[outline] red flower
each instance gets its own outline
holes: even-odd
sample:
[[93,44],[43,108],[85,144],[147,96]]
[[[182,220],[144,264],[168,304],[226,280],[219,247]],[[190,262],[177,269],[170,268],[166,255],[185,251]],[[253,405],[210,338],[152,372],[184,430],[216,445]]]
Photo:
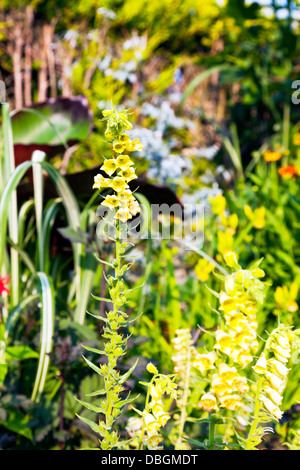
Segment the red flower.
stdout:
[[297,169],[294,165],[288,165],[283,167],[278,170],[280,175],[284,178],[287,179],[291,178],[294,176],[299,176]]
[[8,294],[10,293],[9,289],[5,286],[10,282],[9,276],[5,276],[5,277],[0,278],[0,295],[4,293],[2,292],[6,292]]

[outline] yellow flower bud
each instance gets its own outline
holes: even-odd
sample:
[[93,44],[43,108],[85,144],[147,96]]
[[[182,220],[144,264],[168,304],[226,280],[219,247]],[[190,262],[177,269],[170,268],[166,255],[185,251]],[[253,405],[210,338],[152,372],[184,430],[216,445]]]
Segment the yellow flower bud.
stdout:
[[153,374],[158,374],[158,370],[157,369],[152,363],[148,363],[146,367],[147,371]]

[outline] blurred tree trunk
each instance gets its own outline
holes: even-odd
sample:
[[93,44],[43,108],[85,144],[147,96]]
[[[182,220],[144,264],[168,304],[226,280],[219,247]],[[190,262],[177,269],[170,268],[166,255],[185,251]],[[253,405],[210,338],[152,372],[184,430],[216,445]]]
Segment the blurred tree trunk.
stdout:
[[42,41],[40,47],[40,62],[41,60],[40,67],[38,73],[38,101],[41,102],[45,101],[47,98],[48,84],[49,86],[48,79],[48,52],[51,46],[52,40],[53,42],[54,29],[53,25],[49,24],[43,24],[41,28],[42,37]]
[[50,88],[51,97],[56,98],[57,96],[56,72],[56,68],[55,55],[53,51],[53,47],[54,45],[53,41],[55,28],[56,21],[52,21],[51,24],[52,31],[51,32],[51,40],[49,37],[50,43],[49,41],[49,46],[47,50],[47,58],[49,74]]
[[15,108],[18,109],[22,108],[23,104],[22,76],[22,59],[23,37],[22,30],[20,22],[16,22],[13,29],[11,31],[11,40],[8,49],[11,56],[12,56],[13,66],[14,86]]
[[24,96],[25,106],[30,106],[32,103],[32,53],[33,31],[33,27],[34,15],[33,10],[31,6],[27,6],[25,16],[25,34],[24,65]]

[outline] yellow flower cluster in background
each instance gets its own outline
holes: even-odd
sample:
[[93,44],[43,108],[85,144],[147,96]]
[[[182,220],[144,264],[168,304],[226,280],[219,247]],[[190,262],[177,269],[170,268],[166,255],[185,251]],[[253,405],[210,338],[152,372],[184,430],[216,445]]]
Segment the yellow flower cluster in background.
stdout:
[[280,325],[277,329],[272,332],[268,339],[264,350],[253,369],[255,373],[261,376],[259,389],[259,400],[266,410],[277,420],[281,419],[283,413],[280,408],[282,401],[282,395],[285,388],[289,371],[287,364],[291,355],[291,349],[297,343],[297,338],[295,334],[290,328]]
[[142,443],[146,445],[149,450],[158,450],[163,448],[158,445],[163,441],[163,437],[159,432],[161,428],[163,428],[170,419],[170,415],[165,411],[162,398],[165,393],[175,400],[177,396],[176,390],[177,386],[174,382],[175,376],[167,376],[158,373],[157,369],[151,363],[147,365],[147,370],[154,375],[148,387],[148,395],[149,399],[142,415],[143,417],[143,427],[141,435]]
[[253,356],[258,350],[256,313],[258,309],[257,304],[263,301],[264,283],[259,279],[264,276],[264,272],[257,266],[250,270],[240,269],[235,252],[228,252],[225,256],[226,265],[236,270],[224,278],[224,289],[219,295],[219,309],[223,316],[222,328],[216,329],[214,349],[217,354],[212,364],[201,372],[210,368],[216,369],[211,378],[210,390],[200,398],[199,407],[205,411],[211,412],[220,408],[225,408],[232,411],[242,406],[241,395],[249,391],[249,387],[246,377],[239,374],[237,367],[244,368],[253,361]]
[[298,294],[298,286],[296,282],[293,282],[289,288],[286,286],[281,287],[279,286],[276,288],[274,296],[278,307],[292,313],[297,311],[299,307],[297,301],[296,303],[296,299]]
[[195,347],[193,343],[189,329],[180,329],[176,331],[176,337],[172,339],[172,343],[175,353],[172,357],[172,360],[174,364],[174,371],[183,382],[184,382],[186,374],[188,370],[188,363],[190,363],[190,366],[194,368],[203,374],[207,371],[215,368],[214,363],[217,358],[217,354],[214,352],[200,354]]
[[198,278],[201,282],[206,282],[208,279],[210,274],[214,269],[214,265],[204,258],[200,258],[196,266],[195,267],[195,272]]
[[236,232],[238,225],[238,217],[236,213],[229,215],[226,205],[226,199],[221,193],[214,197],[209,197],[210,202],[212,211],[214,215],[218,217],[218,221],[219,229],[217,233],[217,247],[218,253],[224,256],[228,252],[233,251],[234,240],[234,236]]
[[265,217],[266,211],[264,207],[254,208],[254,212],[249,205],[245,205],[244,210],[245,214],[250,221],[252,222],[253,226],[257,229],[261,229],[265,227]]
[[116,210],[115,218],[124,223],[140,212],[140,207],[137,201],[129,187],[129,182],[138,177],[136,176],[133,162],[127,154],[123,154],[124,151],[131,152],[141,150],[142,146],[138,138],[131,140],[129,136],[125,131],[131,129],[131,124],[128,120],[126,111],[117,112],[114,108],[113,110],[104,110],[103,113],[104,118],[107,122],[107,128],[105,134],[108,141],[112,142],[113,148],[117,155],[110,159],[106,159],[101,167],[102,171],[110,177],[108,178],[100,174],[95,175],[93,188],[98,189],[110,188],[117,194],[111,195],[107,195],[101,204],[112,210]]

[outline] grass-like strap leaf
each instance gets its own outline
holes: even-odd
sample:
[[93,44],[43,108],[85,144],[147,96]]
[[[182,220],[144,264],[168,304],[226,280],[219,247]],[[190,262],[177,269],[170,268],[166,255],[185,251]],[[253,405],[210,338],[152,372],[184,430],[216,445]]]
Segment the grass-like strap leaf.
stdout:
[[34,401],[38,401],[40,397],[44,387],[50,359],[49,355],[52,349],[52,342],[54,327],[54,321],[55,309],[53,283],[51,279],[43,273],[38,272],[37,275],[40,283],[41,299],[41,328],[40,351],[38,368],[32,394],[31,398]]
[[[15,163],[13,139],[12,126],[9,110],[9,103],[5,103],[1,105],[2,111],[2,126],[3,134],[4,180],[0,182],[4,184],[8,181],[10,176],[15,171]],[[13,247],[10,251],[10,260],[11,288],[11,292],[10,301],[12,307],[19,303],[19,284],[20,280],[19,267],[19,254]],[[18,218],[17,197],[16,188],[14,187],[7,202],[9,210],[8,213],[8,225],[10,237],[17,246],[18,242]]]

